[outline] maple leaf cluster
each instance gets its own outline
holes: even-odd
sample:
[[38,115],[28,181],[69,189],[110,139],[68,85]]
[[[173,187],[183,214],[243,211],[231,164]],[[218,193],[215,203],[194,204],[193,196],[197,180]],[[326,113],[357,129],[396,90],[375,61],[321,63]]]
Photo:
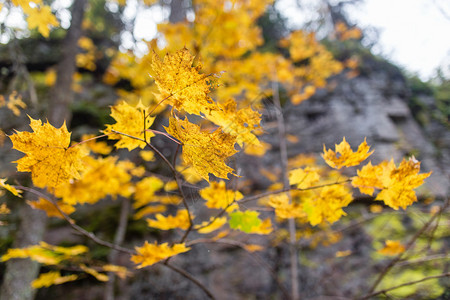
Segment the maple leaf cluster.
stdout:
[[420,163],[413,158],[408,160],[404,159],[397,168],[393,161],[385,161],[375,166],[373,166],[370,162],[361,169],[357,171],[357,175],[352,180],[352,186],[359,188],[360,192],[372,196],[376,188],[381,190],[375,199],[382,201],[387,205],[396,210],[400,207],[404,209],[408,206],[417,201],[417,196],[413,190],[423,184],[424,179],[430,176],[432,172],[420,174]]
[[[139,269],[191,250],[185,241],[190,231],[207,234],[223,228],[228,222],[229,228],[249,234],[270,234],[274,229],[271,218],[261,219],[259,211],[243,208],[244,195],[237,190],[229,190],[225,181],[210,180],[210,175],[227,180],[229,174],[236,175],[234,169],[227,165],[227,160],[243,148],[249,148],[256,153],[263,153],[266,146],[258,140],[257,134],[260,129],[261,114],[247,106],[238,108],[238,102],[231,98],[217,103],[210,97],[212,82],[209,75],[201,74],[201,61],[184,48],[161,59],[156,52],[152,53],[152,76],[159,90],[157,106],[153,107],[122,102],[111,107],[111,116],[115,121],[102,131],[108,139],[116,141],[115,148],[139,151],[141,158],[148,163],[162,158],[170,167],[175,177],[171,180],[149,174],[144,167],[111,155],[112,148],[95,136],[84,136],[81,143],[71,145],[70,136],[65,124],[59,128],[30,117],[30,126],[33,132],[17,132],[10,137],[14,148],[26,154],[16,162],[18,171],[30,172],[35,187],[46,188],[60,200],[52,201],[41,198],[37,201],[27,201],[33,208],[45,210],[48,215],[71,220],[68,216],[75,211],[75,205],[96,203],[107,196],[133,198],[134,220],[150,215],[146,220],[148,226],[161,230],[183,230],[185,234],[181,242],[173,244],[145,242],[143,246],[136,247],[131,259]],[[348,179],[337,171],[326,171],[308,158],[290,160],[289,189],[277,180],[281,177],[267,171],[265,175],[273,181],[272,191],[282,186],[282,190],[262,199],[274,212],[279,223],[289,219],[321,228],[337,221],[346,214],[344,210],[353,200],[351,187],[359,188],[360,192],[371,195],[380,190],[376,198],[394,209],[405,208],[417,200],[415,190],[431,173],[420,174],[420,163],[412,159],[402,161],[397,168],[392,160],[373,166],[370,162],[357,171],[357,175]],[[54,265],[66,260],[75,261],[74,257],[85,252],[84,248],[65,249],[45,244],[21,249],[11,249],[2,259],[29,257],[45,264]],[[354,152],[345,139],[332,150],[324,147],[323,160],[334,169],[357,166],[373,154],[365,139]],[[194,184],[203,179],[209,183],[198,192],[207,208],[220,210],[219,214],[196,224],[185,198],[180,174],[189,182]],[[173,164],[154,147],[152,139],[158,133],[181,145],[181,164],[176,166],[176,155]],[[77,275],[63,276],[58,272],[50,272],[42,275],[32,285],[37,288],[79,279]],[[103,272],[115,272],[120,276],[126,276],[124,270],[117,266],[93,268],[77,262],[77,268],[101,281],[106,281],[107,277]],[[170,117],[164,133],[151,129],[159,106],[171,105]],[[319,45],[309,53],[297,53],[290,44],[293,58],[302,55],[312,60],[321,53],[323,61],[317,64],[316,68],[327,61]],[[315,37],[298,33],[289,43],[310,43]],[[6,179],[0,179],[0,186],[19,197],[21,191],[6,183]],[[401,247],[392,243],[379,253],[399,253]],[[164,215],[170,205],[176,205],[184,203],[185,209],[177,209],[175,213]],[[221,230],[214,239],[224,238],[229,230]],[[245,245],[250,252],[258,250],[259,245]],[[339,240],[339,235],[327,234],[329,240]],[[195,117],[205,121],[200,125],[191,122]],[[179,189],[180,195],[162,194]],[[304,93],[313,94],[316,88],[312,87]],[[153,152],[140,151],[147,147],[152,148]]]

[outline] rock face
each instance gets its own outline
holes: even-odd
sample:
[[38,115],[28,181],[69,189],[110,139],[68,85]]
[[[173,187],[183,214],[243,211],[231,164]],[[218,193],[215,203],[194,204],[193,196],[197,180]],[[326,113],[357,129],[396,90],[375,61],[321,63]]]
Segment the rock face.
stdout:
[[[329,148],[340,142],[344,136],[354,149],[366,138],[368,143],[375,151],[369,159],[374,163],[393,158],[397,165],[404,157],[413,155],[422,162],[421,167],[422,172],[434,171],[426,183],[426,188],[418,192],[425,196],[431,194],[439,198],[445,197],[448,192],[449,184],[450,164],[448,163],[450,138],[449,130],[442,126],[433,126],[427,130],[421,127],[413,117],[408,105],[410,94],[409,89],[404,78],[400,73],[392,74],[381,70],[367,75],[350,79],[346,78],[345,74],[337,76],[332,83],[333,89],[319,91],[314,97],[296,106],[288,103],[283,107],[287,133],[295,136],[299,139],[298,143],[288,145],[288,153],[289,157],[302,153],[322,153],[324,144]],[[271,153],[264,158],[262,162],[256,163],[258,168],[263,165],[267,168],[279,165],[277,129],[270,125],[275,118],[276,110],[268,103],[264,114],[266,126],[268,134],[263,138],[272,145]],[[256,168],[249,166],[242,168],[243,175],[257,181],[258,187],[266,184],[250,173]],[[438,138],[441,148],[436,148],[430,136],[430,131]],[[250,166],[254,160],[245,160]]]

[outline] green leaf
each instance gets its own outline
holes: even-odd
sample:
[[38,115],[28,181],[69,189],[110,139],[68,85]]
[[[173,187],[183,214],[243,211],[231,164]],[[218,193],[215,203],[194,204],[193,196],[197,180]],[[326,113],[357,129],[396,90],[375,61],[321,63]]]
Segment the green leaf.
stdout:
[[258,218],[259,213],[255,211],[250,211],[248,210],[244,212],[239,211],[231,213],[230,215],[230,219],[229,224],[231,229],[237,229],[247,233],[250,233],[252,228],[260,225],[262,221]]

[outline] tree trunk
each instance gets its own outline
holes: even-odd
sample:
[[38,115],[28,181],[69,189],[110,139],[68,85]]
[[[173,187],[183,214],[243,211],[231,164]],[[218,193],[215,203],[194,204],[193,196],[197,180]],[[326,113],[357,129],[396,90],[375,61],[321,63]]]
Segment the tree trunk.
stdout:
[[185,0],[172,0],[170,4],[170,11],[169,22],[172,23],[176,23],[184,21],[186,13],[186,8],[184,5]]
[[[60,127],[66,119],[68,123],[71,117],[70,106],[73,98],[73,94],[71,88],[73,75],[76,68],[77,41],[81,36],[82,28],[81,26],[85,10],[86,0],[75,0],[72,9],[72,22],[64,41],[62,50],[63,56],[57,68],[57,79],[55,87],[50,96],[50,105],[47,118],[53,126]],[[17,300],[30,300],[34,298],[36,290],[31,288],[31,283],[38,275],[40,265],[36,262],[26,259],[15,259],[7,262],[6,267],[4,280],[0,292],[0,299]],[[13,247],[20,248],[39,243],[42,239],[45,232],[47,222],[47,218],[44,212],[34,210],[24,203],[20,209],[20,218],[21,220]]]
[[62,122],[70,123],[72,115],[71,114],[70,106],[73,100],[73,93],[72,88],[73,76],[76,70],[76,55],[78,52],[78,41],[82,34],[82,22],[87,0],[75,0],[72,9],[72,20],[70,29],[68,31],[63,43],[62,54],[62,58],[57,67],[57,78],[50,97],[48,115],[48,119],[53,126],[59,127],[64,123]]
[[[1,288],[0,299],[19,300],[33,300],[36,290],[31,288],[31,283],[36,277],[39,271],[39,263],[27,259],[14,259],[7,262],[4,280]],[[34,210],[28,205],[24,203],[20,208],[19,216],[21,220],[21,223],[16,235],[13,248],[17,248],[26,247],[30,245],[37,244],[41,241],[44,233],[47,218],[44,212]]]

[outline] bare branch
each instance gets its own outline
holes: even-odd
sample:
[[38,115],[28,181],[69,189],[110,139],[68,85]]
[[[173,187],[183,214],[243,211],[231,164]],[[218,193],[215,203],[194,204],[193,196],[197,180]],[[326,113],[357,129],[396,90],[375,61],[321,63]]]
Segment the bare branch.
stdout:
[[209,289],[198,280],[190,274],[187,272],[179,268],[169,264],[168,262],[165,262],[161,265],[165,266],[178,273],[187,279],[191,281],[204,291],[209,298],[212,299],[216,299],[215,297]]
[[[287,151],[286,132],[285,121],[283,115],[279,94],[279,87],[277,81],[273,79],[272,84],[273,101],[278,111],[276,115],[277,119],[280,154],[283,185],[284,189],[289,189],[290,187],[288,176],[288,158]],[[290,256],[291,284],[291,294],[292,300],[297,300],[300,298],[299,291],[298,262],[298,250],[296,247],[296,227],[294,218],[289,218],[288,223]],[[287,194],[290,204],[292,200],[290,193]],[[276,77],[276,70],[273,71]]]
[[405,283],[389,288],[378,291],[365,296],[362,298],[358,298],[361,300],[368,299],[378,295],[383,294],[396,289],[406,286],[412,285],[433,279],[443,278],[446,277],[450,277],[450,272],[449,272],[438,275],[425,277],[419,280],[409,282]]
[[49,199],[48,195],[28,187],[22,186],[13,186],[16,188],[27,191],[36,195],[52,203],[58,211],[69,224],[73,229],[92,240],[96,243],[103,246],[122,252],[132,255],[134,255],[135,251],[127,248],[121,247],[109,242],[103,240],[99,238],[92,233],[86,230],[75,223],[75,221],[66,214],[53,199]]

